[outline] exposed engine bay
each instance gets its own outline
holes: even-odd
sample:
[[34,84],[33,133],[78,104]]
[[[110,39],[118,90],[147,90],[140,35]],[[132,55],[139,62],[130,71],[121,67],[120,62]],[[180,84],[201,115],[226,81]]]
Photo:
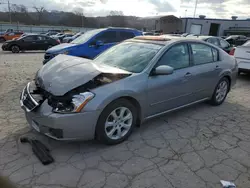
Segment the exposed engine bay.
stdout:
[[68,92],[62,96],[57,96],[53,95],[42,88],[39,84],[38,79],[35,79],[35,86],[32,86],[30,91],[35,100],[40,104],[43,103],[44,100],[48,99],[48,104],[54,109],[60,107],[60,105],[65,104],[70,104],[71,100],[74,95],[78,95],[80,93],[87,92],[91,90],[116,81],[127,77],[131,75],[132,74],[121,74],[105,73],[101,73],[95,77],[91,80],[84,84]]

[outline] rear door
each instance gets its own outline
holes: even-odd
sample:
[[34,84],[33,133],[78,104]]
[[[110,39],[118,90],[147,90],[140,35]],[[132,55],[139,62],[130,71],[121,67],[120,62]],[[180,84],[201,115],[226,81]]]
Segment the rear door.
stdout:
[[43,36],[37,36],[36,44],[37,45],[33,47],[37,50],[45,50],[46,49],[46,45],[45,41],[46,43],[46,38]]
[[219,52],[217,49],[205,44],[201,43],[197,43],[193,42],[195,43],[189,43],[192,56],[192,73],[195,81],[193,86],[194,90],[194,94],[196,99],[202,99],[211,96],[213,92],[215,87],[219,80],[219,75],[222,70],[220,63]]

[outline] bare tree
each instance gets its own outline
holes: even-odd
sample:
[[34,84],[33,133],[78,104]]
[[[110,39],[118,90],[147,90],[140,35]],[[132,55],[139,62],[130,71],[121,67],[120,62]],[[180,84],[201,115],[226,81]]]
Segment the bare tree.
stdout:
[[125,27],[126,25],[126,19],[122,11],[110,11],[109,18],[111,26],[120,27]]
[[37,21],[38,23],[36,24],[40,25],[41,23],[42,18],[43,14],[46,10],[45,11],[45,7],[41,6],[43,7],[38,7],[34,6],[33,8],[34,8],[37,14]]

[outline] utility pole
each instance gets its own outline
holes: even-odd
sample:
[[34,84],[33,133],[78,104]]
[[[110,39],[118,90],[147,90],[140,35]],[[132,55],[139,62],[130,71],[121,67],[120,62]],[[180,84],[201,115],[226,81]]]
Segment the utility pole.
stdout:
[[8,0],[8,4],[9,16],[10,23],[12,23],[11,14],[10,4],[9,0]]
[[197,3],[198,5],[198,0],[196,0],[195,3],[194,16],[193,14],[194,19],[196,15]]

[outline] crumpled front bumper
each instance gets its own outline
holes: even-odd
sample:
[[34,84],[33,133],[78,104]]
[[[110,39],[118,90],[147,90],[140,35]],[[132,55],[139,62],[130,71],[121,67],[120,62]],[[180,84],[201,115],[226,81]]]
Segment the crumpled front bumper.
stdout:
[[26,119],[30,126],[37,131],[50,137],[57,140],[90,140],[94,138],[95,134],[95,129],[97,122],[99,116],[101,112],[99,110],[84,112],[63,114],[59,113],[55,113],[52,111],[52,107],[48,105],[48,101],[45,100],[40,104],[33,109],[27,107],[34,107],[28,102],[24,100],[30,99],[30,95],[32,98],[32,94],[28,93],[29,96],[27,96],[27,90],[25,90],[29,84],[28,84],[22,92],[20,99],[20,103],[22,108],[25,112]]
[[53,113],[52,108],[48,105],[46,100],[39,108],[34,110],[35,111],[27,112],[25,109],[25,115],[28,122],[31,127],[37,131],[50,137],[57,140],[89,140],[94,139],[95,133],[95,128],[100,112],[98,111],[87,112],[79,113],[65,114]]

